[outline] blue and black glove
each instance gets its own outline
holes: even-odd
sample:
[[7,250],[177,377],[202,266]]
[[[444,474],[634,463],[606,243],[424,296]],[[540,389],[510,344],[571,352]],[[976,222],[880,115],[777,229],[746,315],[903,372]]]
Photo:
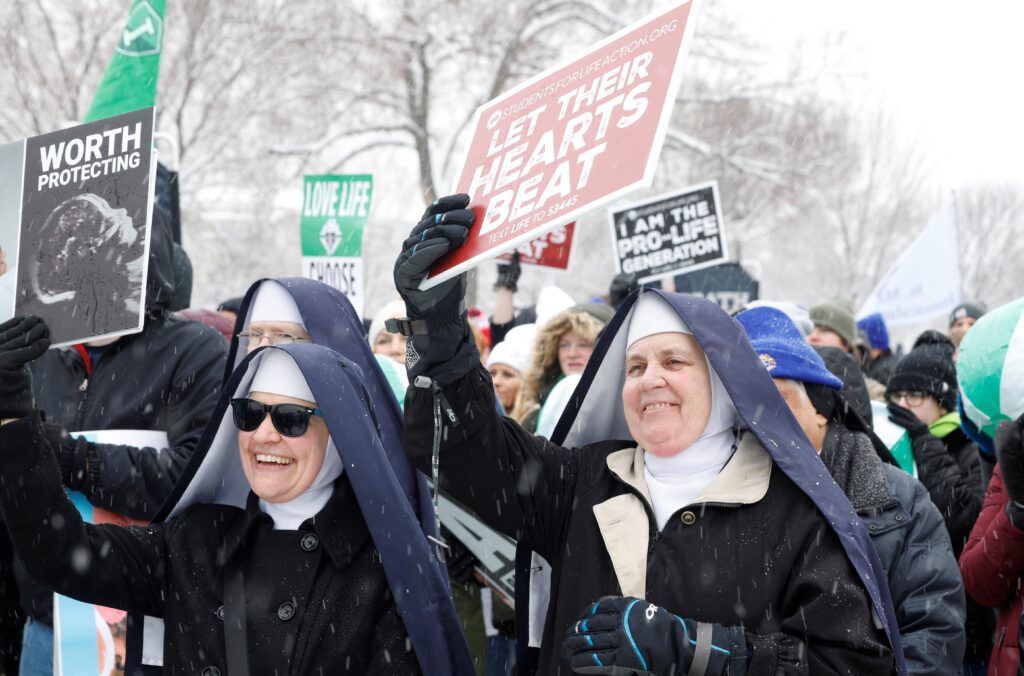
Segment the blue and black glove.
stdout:
[[681,618],[647,601],[631,597],[609,597],[603,598],[583,610],[580,620],[570,627],[562,647],[562,654],[576,673],[616,676],[664,676],[745,674],[747,663],[745,635],[742,627],[728,627]]
[[408,336],[406,364],[411,382],[419,375],[427,375],[441,385],[450,384],[465,375],[480,358],[468,326],[464,298],[466,283],[466,273],[426,290],[420,290],[419,285],[433,266],[443,255],[465,243],[475,218],[474,212],[468,209],[469,195],[457,194],[440,198],[429,206],[402,246],[394,268],[394,279],[396,287],[406,304],[407,319],[386,321],[388,331],[403,333]]

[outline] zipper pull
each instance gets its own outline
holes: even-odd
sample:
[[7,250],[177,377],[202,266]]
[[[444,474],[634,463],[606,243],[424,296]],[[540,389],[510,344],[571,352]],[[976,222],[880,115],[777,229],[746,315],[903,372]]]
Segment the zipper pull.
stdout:
[[88,388],[88,378],[85,378],[82,382],[78,388],[80,392],[86,392]]

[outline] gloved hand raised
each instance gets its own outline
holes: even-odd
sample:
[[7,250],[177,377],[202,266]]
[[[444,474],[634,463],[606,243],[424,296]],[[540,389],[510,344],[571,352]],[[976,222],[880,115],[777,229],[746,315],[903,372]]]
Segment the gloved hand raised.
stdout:
[[493,288],[496,290],[503,288],[507,289],[513,293],[517,291],[517,284],[521,274],[520,255],[518,251],[514,251],[509,261],[499,262],[497,266],[497,278]]
[[923,434],[928,432],[928,426],[923,422],[910,410],[897,404],[889,403],[887,407],[889,414],[889,420],[895,424],[907,430],[908,436],[913,439]]
[[583,610],[580,620],[570,627],[562,646],[562,654],[576,673],[587,674],[658,676],[682,676],[688,674],[715,675],[744,672],[746,665],[746,641],[741,627],[731,627],[685,620],[647,601],[631,597],[609,597],[603,598]]
[[33,316],[12,318],[0,325],[0,419],[20,418],[28,414],[34,406],[31,375],[26,365],[45,353],[50,345],[50,336],[48,327],[40,318]]
[[[469,195],[457,194],[440,198],[429,206],[402,246],[402,250],[395,264],[394,277],[397,290],[405,301],[410,319],[424,319],[450,295],[453,290],[457,290],[456,308],[464,291],[465,274],[424,291],[419,290],[419,285],[430,269],[443,255],[465,243],[476,214],[468,209]],[[440,310],[449,310],[446,304]]]
[[1008,515],[1016,526],[1024,529],[1024,413],[1014,421],[1004,420],[998,424],[995,435],[995,448],[1006,491],[1010,499],[1006,509]]
[[476,214],[468,209],[469,195],[458,194],[440,198],[430,206],[404,242],[394,268],[394,278],[397,290],[405,302],[409,323],[390,320],[384,324],[390,332],[401,327],[408,336],[406,363],[411,383],[420,375],[427,375],[441,385],[450,384],[467,373],[479,356],[469,331],[464,303],[466,275],[462,275],[421,292],[419,285],[434,263],[451,250],[465,243]]

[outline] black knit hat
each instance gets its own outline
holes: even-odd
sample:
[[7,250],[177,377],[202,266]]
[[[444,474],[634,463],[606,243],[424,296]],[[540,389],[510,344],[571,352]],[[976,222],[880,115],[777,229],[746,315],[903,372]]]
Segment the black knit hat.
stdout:
[[981,302],[963,302],[954,308],[951,312],[949,318],[949,326],[951,327],[960,319],[967,317],[972,318],[976,320],[981,318],[987,311],[987,306]]
[[947,345],[924,344],[915,348],[898,362],[893,370],[887,386],[887,395],[894,392],[921,391],[935,398],[944,409],[951,412],[956,406],[957,382],[952,349]]

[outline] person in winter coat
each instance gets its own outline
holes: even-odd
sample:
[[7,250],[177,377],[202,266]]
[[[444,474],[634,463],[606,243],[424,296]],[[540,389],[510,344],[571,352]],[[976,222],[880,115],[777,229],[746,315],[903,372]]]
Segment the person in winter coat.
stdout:
[[816,352],[805,342],[799,329],[780,310],[760,308],[742,312],[735,318],[745,328],[753,346],[822,461],[864,521],[887,574],[909,674],[960,674],[966,640],[964,629],[965,598],[959,571],[941,515],[932,503],[924,486],[897,466],[891,454],[840,392],[844,384],[831,373]]
[[967,595],[980,604],[997,609],[997,620],[988,671],[993,676],[1016,676],[1021,668],[1021,620],[1024,607],[1024,450],[1020,435],[1024,429],[1024,381],[1018,376],[1024,338],[1024,299],[1019,299],[992,311],[977,322],[963,340],[957,370],[965,426],[970,427],[980,442],[992,448],[998,457],[998,464],[989,483],[982,508],[960,557],[960,567]]
[[464,275],[421,292],[419,283],[437,258],[465,241],[474,218],[465,194],[435,201],[404,243],[395,266],[395,281],[408,310],[410,391],[406,402],[405,449],[420,468],[440,463],[440,485],[473,509],[487,524],[522,540],[552,563],[551,592],[539,655],[539,673],[818,673],[905,673],[897,627],[880,563],[863,526],[814,453],[737,324],[717,305],[699,298],[649,290],[625,300],[599,340],[573,401],[550,442],[495,414],[492,384],[479,362],[463,313]]
[[[959,415],[956,410],[957,380],[951,351],[946,345],[924,344],[912,350],[898,362],[892,373],[886,393],[890,420],[907,431],[907,436],[892,449],[895,456],[905,455],[901,445],[909,444],[919,478],[942,515],[952,543],[954,554],[959,558],[972,528],[981,510],[985,489],[982,483],[978,449],[961,429]],[[995,619],[990,610],[974,603],[969,597],[967,611],[967,648],[964,661],[970,664],[983,664],[991,651]]]
[[[170,303],[174,287],[172,243],[169,227],[161,210],[154,207],[151,233],[144,328],[141,333],[49,351],[31,365],[37,407],[45,413],[44,429],[57,459],[65,487],[83,493],[91,503],[120,515],[143,520],[151,519],[172,489],[197,445],[221,386],[220,375],[226,355],[225,341],[214,329],[171,315]],[[21,668],[27,673],[52,671],[52,592],[42,588],[16,567],[21,603],[28,618]],[[138,430],[161,435],[159,444],[138,446],[88,442],[72,433],[93,430]]]
[[[358,365],[319,345],[269,347],[246,358],[226,386],[203,442],[171,501],[169,519],[143,528],[84,524],[60,484],[57,462],[26,391],[20,404],[0,410],[0,442],[6,451],[0,459],[0,507],[19,555],[34,578],[67,597],[164,619],[163,663],[166,674],[275,673],[472,674],[442,573],[387,460],[373,406]],[[38,320],[18,318],[19,324],[0,327],[0,356],[14,369],[47,348],[47,333]]]
[[587,364],[598,336],[614,312],[609,306],[593,304],[584,304],[574,306],[556,315],[538,329],[528,368],[525,373],[516,405],[511,414],[526,430],[535,431],[543,407],[553,388],[566,376],[581,373]]
[[857,328],[865,336],[867,344],[863,360],[863,367],[865,375],[886,386],[892,371],[899,358],[891,352],[889,336],[883,316],[879,313],[873,313],[857,321]]

